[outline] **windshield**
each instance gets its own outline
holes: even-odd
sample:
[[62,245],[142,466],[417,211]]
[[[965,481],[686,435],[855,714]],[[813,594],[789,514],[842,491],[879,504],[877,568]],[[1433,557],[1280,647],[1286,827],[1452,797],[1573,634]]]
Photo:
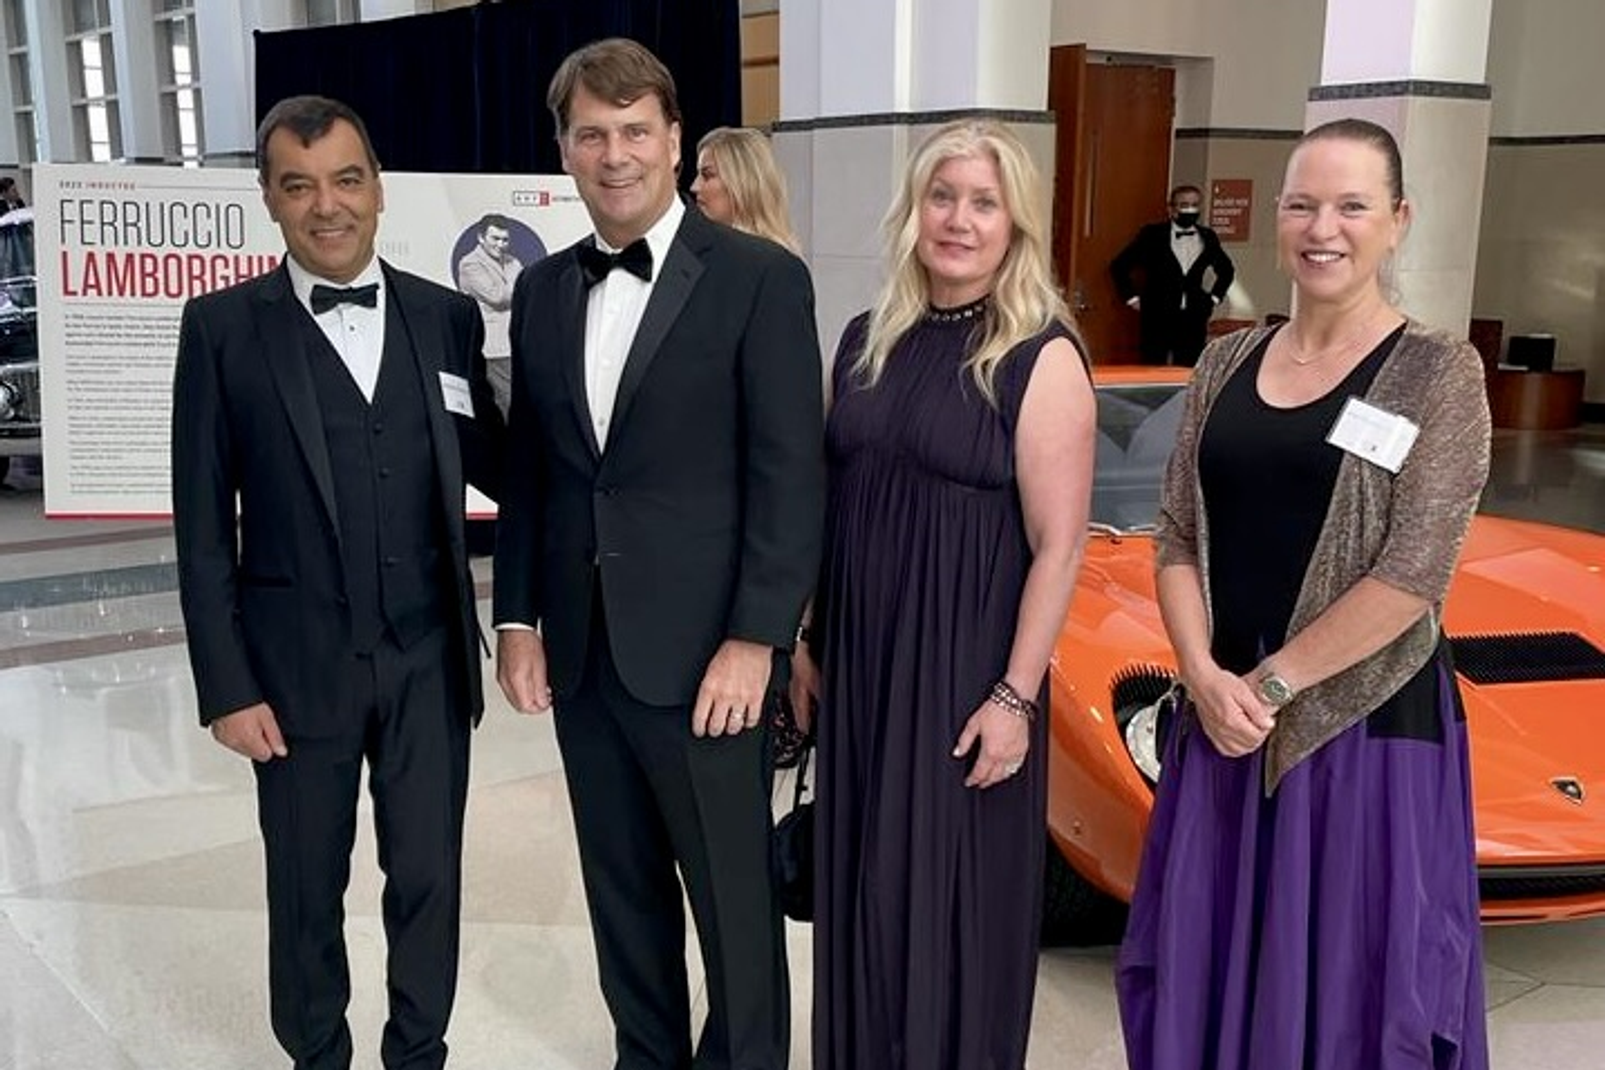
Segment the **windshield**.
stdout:
[[0,315],[15,315],[25,310],[32,310],[36,305],[33,230],[31,220],[0,226]]
[[1157,518],[1164,469],[1178,431],[1186,392],[1182,384],[1129,384],[1098,387],[1098,433],[1091,515],[1092,524],[1127,532],[1151,530]]

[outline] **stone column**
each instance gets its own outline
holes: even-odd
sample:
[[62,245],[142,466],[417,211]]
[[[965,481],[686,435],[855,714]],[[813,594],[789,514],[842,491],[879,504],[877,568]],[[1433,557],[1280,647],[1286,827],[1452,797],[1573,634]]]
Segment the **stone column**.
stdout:
[[62,5],[39,1],[24,5],[29,45],[28,52],[34,96],[34,118],[39,144],[39,160],[52,162],[78,162],[68,68],[68,50],[65,46],[65,23]]
[[255,31],[276,31],[299,25],[298,5],[292,0],[241,0],[233,4],[197,3],[195,13],[206,165],[254,167],[254,142],[257,115],[254,98],[255,76]]
[[775,126],[774,146],[789,183],[793,219],[813,269],[821,339],[827,361],[848,318],[870,305],[882,279],[882,222],[909,153],[936,125],[967,115],[1006,120],[1022,136],[1047,180],[1045,196],[1051,196],[1054,144],[1052,116],[1046,110],[1052,0],[883,0],[869,5],[856,0],[821,0],[781,5],[781,119]]
[[1491,90],[1485,79],[1492,0],[1328,0],[1321,81],[1309,94],[1305,129],[1342,117],[1368,118],[1392,131],[1403,154],[1406,193],[1413,210],[1413,226],[1399,252],[1396,277],[1403,309],[1416,318],[1464,336],[1469,328],[1491,114]]
[[162,134],[162,100],[158,90],[158,61],[153,6],[148,0],[112,0],[110,7],[112,26],[112,45],[123,159],[133,164],[158,164],[164,162],[165,156]]
[[364,22],[419,14],[432,13],[436,8],[430,0],[360,0],[360,19]]

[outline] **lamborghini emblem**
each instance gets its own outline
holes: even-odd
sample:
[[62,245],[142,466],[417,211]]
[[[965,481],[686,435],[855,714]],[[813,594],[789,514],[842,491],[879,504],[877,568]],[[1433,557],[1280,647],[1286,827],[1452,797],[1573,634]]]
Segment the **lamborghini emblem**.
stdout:
[[1549,783],[1564,797],[1569,801],[1580,806],[1584,801],[1586,793],[1582,782],[1574,777],[1565,776],[1552,778]]

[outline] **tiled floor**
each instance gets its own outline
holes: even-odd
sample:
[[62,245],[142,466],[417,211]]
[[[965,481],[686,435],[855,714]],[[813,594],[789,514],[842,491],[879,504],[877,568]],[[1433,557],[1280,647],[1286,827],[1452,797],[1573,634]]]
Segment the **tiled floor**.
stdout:
[[[172,581],[172,539],[164,524],[43,521],[37,484],[22,472],[0,494],[0,1070],[236,1070],[284,1065],[266,1023],[261,862],[249,770],[196,727]],[[571,827],[549,720],[517,718],[500,701],[486,671],[492,706],[476,739],[469,819],[462,986],[450,1040],[460,1070],[602,1068],[610,1065],[609,1027],[598,995]],[[1485,935],[1491,1031],[1498,1070],[1598,1070],[1605,1047],[1605,920],[1491,931]],[[1488,508],[1605,532],[1605,427],[1558,436],[1499,434]],[[1033,1070],[1111,1070],[1124,1065],[1111,982],[1113,948],[1044,951],[1030,1059]],[[373,1068],[382,1015],[382,943],[371,837],[361,836],[348,905],[359,1067]],[[797,1068],[807,1066],[809,930],[792,928]]]

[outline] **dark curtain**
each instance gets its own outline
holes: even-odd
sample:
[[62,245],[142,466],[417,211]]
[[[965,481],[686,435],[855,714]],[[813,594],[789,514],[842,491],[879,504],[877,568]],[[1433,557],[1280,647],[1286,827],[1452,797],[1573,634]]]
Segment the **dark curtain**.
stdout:
[[682,177],[689,182],[696,140],[712,126],[740,124],[739,3],[735,0],[507,0],[433,14],[330,27],[256,33],[256,104],[258,121],[277,99],[312,92],[344,100],[364,118],[383,167],[396,171],[561,173],[554,124],[545,102],[546,86],[564,55],[584,44],[606,36],[630,36],[650,48],[674,74],[682,113]]

